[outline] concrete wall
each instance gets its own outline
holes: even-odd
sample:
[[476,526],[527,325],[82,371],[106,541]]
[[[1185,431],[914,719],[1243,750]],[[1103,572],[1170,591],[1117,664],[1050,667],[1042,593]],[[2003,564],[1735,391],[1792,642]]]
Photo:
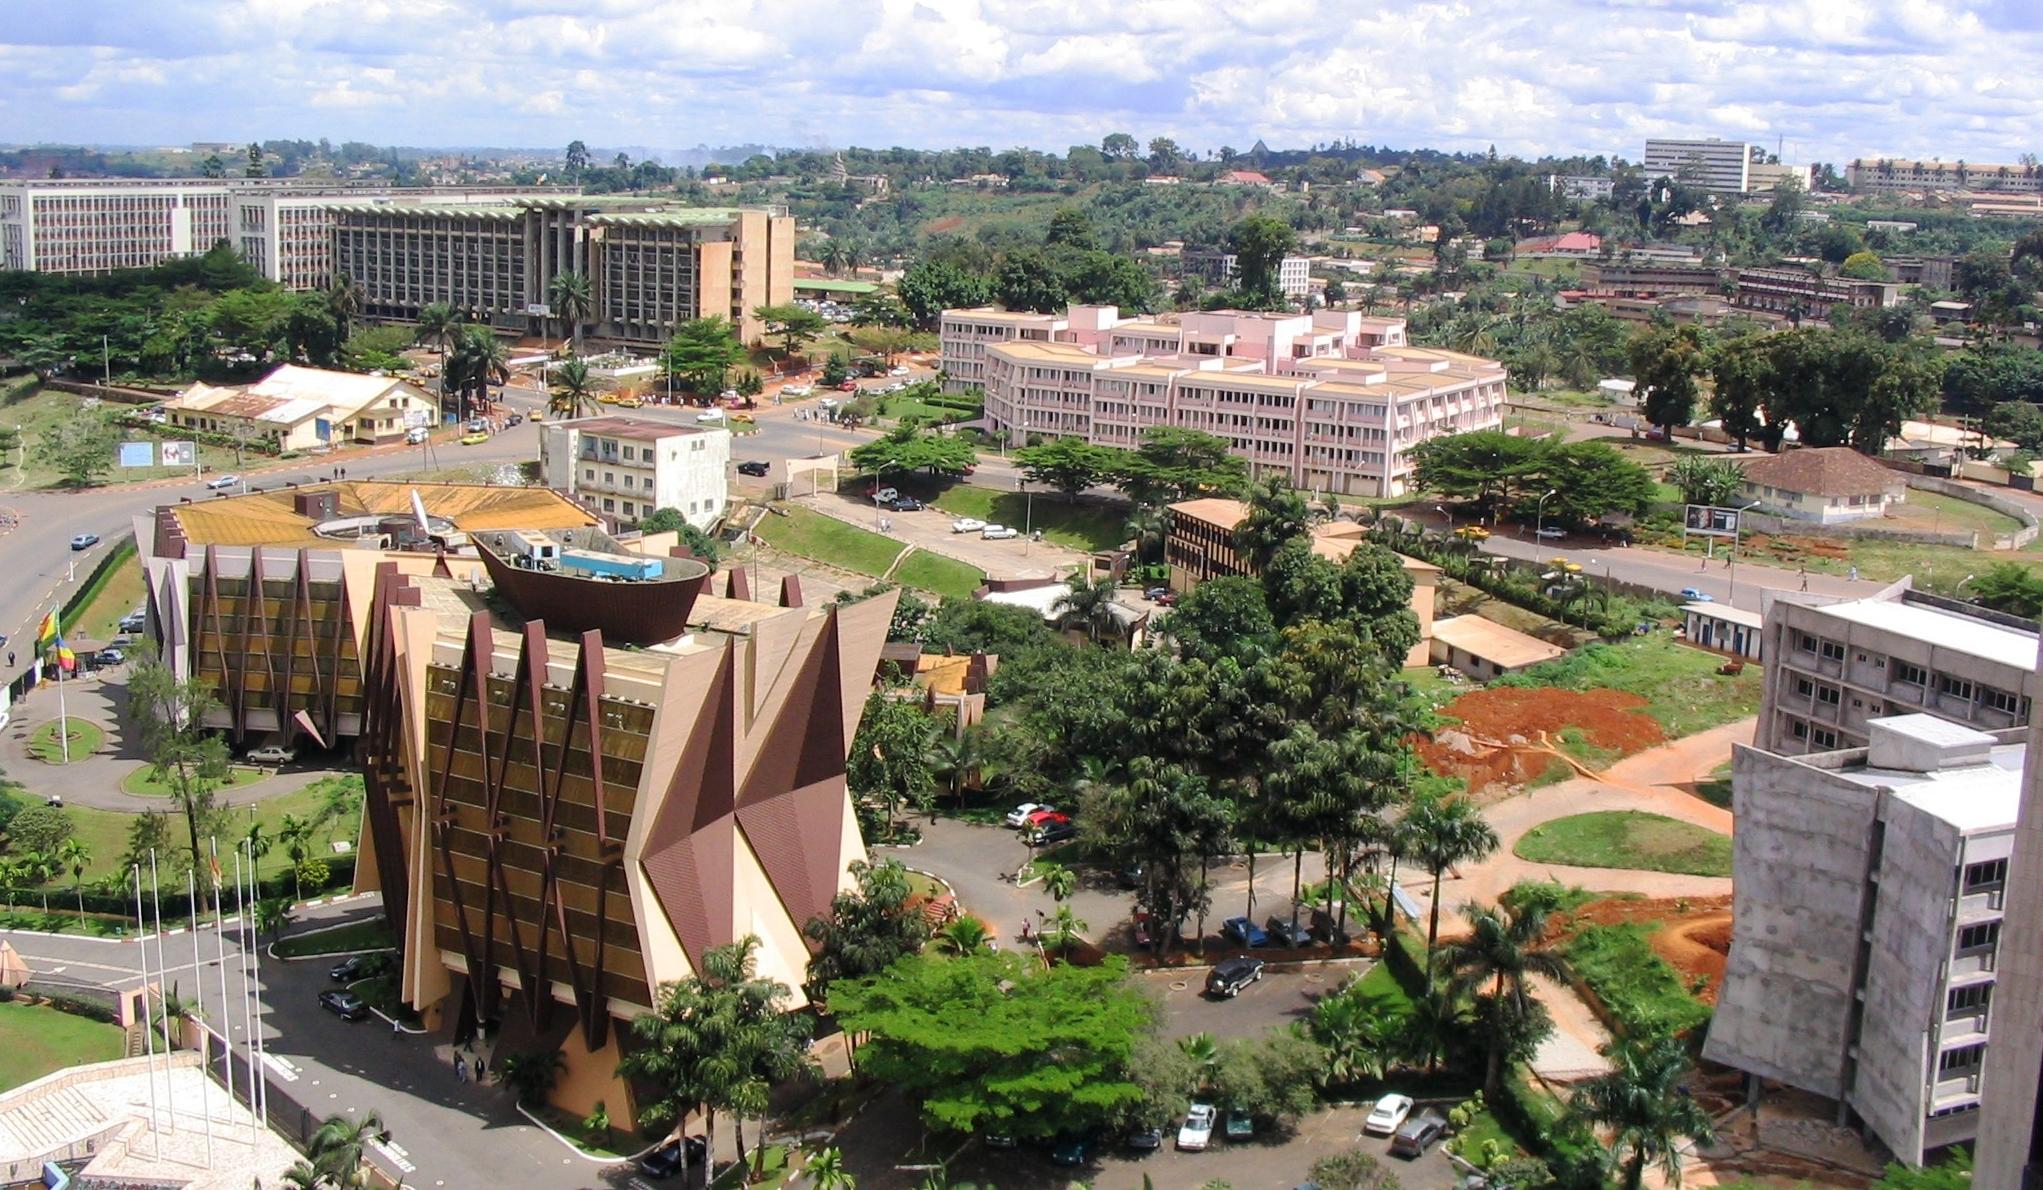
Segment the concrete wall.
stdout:
[[[2043,912],[2037,910],[2043,903],[2043,763],[2026,767],[2005,903],[2011,910],[2003,928],[1992,1015],[1993,1043],[1987,1051],[1975,1184],[1982,1187],[2019,1185],[2030,1154],[2043,1055]],[[2029,757],[2043,756],[2043,718],[2030,726],[2028,739]]]
[[1725,977],[1704,1050],[1704,1057],[1832,1098],[1841,1098],[1856,946],[1872,835],[1874,800],[1867,791],[1742,744],[1734,749],[1734,926]]
[[1987,548],[1998,550],[2020,549],[2035,541],[2039,532],[2039,522],[2024,504],[1965,484],[1932,476],[1911,474],[1906,477],[1907,486],[1932,492],[1986,507],[2016,519],[2023,527],[2014,533],[1996,535],[1988,542],[1979,543]]

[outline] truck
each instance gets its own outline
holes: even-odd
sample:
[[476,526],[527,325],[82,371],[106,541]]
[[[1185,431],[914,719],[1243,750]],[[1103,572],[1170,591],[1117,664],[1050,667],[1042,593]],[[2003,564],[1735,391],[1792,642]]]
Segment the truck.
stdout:
[[645,581],[659,579],[664,572],[662,559],[571,549],[561,551],[560,563],[563,570],[598,577],[631,581]]

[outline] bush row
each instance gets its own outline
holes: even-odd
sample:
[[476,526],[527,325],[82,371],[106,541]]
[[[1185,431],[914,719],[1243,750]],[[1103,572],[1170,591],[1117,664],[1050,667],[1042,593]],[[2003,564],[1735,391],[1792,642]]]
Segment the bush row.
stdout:
[[1604,1154],[1587,1128],[1567,1116],[1556,1101],[1531,1087],[1523,1073],[1515,1070],[1503,1080],[1502,1093],[1487,1104],[1504,1128],[1546,1162],[1557,1190],[1604,1190]]
[[238,440],[231,433],[204,430],[152,421],[138,413],[122,415],[118,420],[124,428],[139,431],[161,439],[177,441],[188,441],[230,449],[239,448],[250,453],[273,456],[280,454],[280,448],[275,441],[265,438],[253,438]]
[[[100,887],[89,886],[82,891],[83,909],[88,913],[132,920],[135,910],[132,877],[115,877]],[[356,860],[353,856],[307,863],[299,874],[304,894],[311,896],[335,885],[352,886]],[[174,890],[166,887],[160,890],[160,899],[153,901],[144,898],[152,917],[158,906],[167,924],[171,918],[189,918],[192,912],[191,900],[181,886]],[[300,886],[288,870],[261,880],[256,899],[294,898]],[[9,889],[0,888],[0,899],[22,904],[33,902],[51,890],[18,887]],[[64,889],[61,899],[66,907],[76,908],[79,895]],[[312,879],[323,865],[326,879],[317,883]],[[113,888],[112,883],[126,880],[125,891]],[[231,904],[233,894],[232,886],[222,886]]]
[[1536,579],[1520,577],[1523,572],[1497,567],[1472,565],[1471,554],[1462,549],[1446,548],[1430,537],[1416,540],[1406,535],[1380,530],[1371,532],[1371,538],[1379,544],[1441,567],[1450,578],[1466,583],[1494,597],[1563,623],[1582,622],[1586,616],[1588,630],[1610,639],[1631,635],[1638,622],[1638,610],[1629,600],[1613,599],[1605,610],[1590,612],[1568,606],[1539,588]]

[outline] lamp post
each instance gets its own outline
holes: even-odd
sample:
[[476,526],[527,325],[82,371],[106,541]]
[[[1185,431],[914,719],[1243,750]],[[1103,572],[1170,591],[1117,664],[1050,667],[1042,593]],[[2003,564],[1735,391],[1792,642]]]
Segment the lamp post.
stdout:
[[1017,475],[1017,488],[1024,494],[1025,500],[1024,555],[1028,556],[1030,552],[1030,545],[1032,538],[1032,506],[1033,492],[1028,486],[1026,477],[1022,475]]
[[1535,562],[1540,562],[1541,543],[1545,540],[1543,536],[1543,507],[1546,500],[1557,494],[1557,489],[1550,489],[1539,498],[1536,507],[1535,550]]
[[1735,568],[1739,545],[1742,539],[1742,519],[1744,514],[1756,505],[1760,501],[1754,501],[1737,509],[1737,517],[1734,521],[1734,538],[1729,566],[1729,580],[1726,603],[1735,603]]

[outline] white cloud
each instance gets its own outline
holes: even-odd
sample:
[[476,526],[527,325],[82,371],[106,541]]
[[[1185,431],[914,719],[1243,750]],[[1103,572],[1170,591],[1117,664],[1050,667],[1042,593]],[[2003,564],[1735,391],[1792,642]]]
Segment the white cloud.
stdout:
[[1431,0],[1372,8],[1305,0],[1221,4],[1216,0],[497,0],[159,0],[143,5],[14,0],[18,18],[0,36],[0,67],[15,84],[0,96],[0,112],[15,139],[137,143],[266,136],[320,136],[402,144],[686,146],[698,143],[1031,144],[1058,149],[1115,131],[1171,135],[1189,147],[1301,144],[1343,138],[1396,146],[1637,155],[1653,133],[1785,138],[1794,157],[1835,161],[1879,153],[2005,160],[2030,150],[2043,108],[2032,65],[2043,58],[2043,20],[2026,0]]

